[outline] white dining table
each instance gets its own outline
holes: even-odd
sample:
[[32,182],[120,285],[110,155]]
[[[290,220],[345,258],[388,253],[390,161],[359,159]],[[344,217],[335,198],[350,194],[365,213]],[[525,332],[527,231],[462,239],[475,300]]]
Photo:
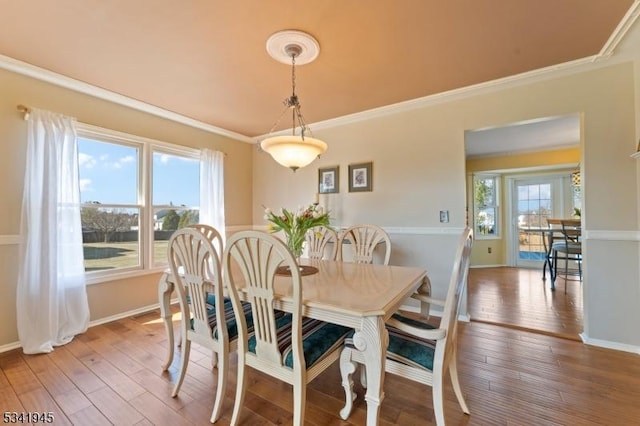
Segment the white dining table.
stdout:
[[[367,375],[367,388],[365,398],[367,405],[367,426],[378,425],[380,405],[384,397],[383,386],[388,335],[384,322],[402,305],[406,298],[415,292],[422,285],[428,286],[427,270],[421,268],[400,266],[349,263],[337,261],[302,259],[302,264],[318,267],[318,273],[302,276],[303,294],[303,315],[309,317],[353,328],[355,332],[353,338],[355,346],[364,356]],[[158,286],[161,316],[165,323],[169,344],[169,352],[166,368],[170,365],[173,359],[174,343],[172,317],[170,306],[173,281],[170,273],[164,272]],[[292,311],[291,285],[289,277],[277,277],[275,285],[276,293],[275,308],[286,311]]]

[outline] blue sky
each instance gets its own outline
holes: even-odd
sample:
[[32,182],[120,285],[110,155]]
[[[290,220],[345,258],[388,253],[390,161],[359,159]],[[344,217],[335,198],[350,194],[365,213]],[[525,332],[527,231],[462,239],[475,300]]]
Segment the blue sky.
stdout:
[[[94,141],[83,138],[78,138],[78,150],[81,197],[81,202],[97,201],[103,204],[137,204],[138,164],[139,149],[122,145]],[[153,204],[157,205],[173,203],[175,205],[198,206],[199,202],[199,160],[185,158],[167,154],[155,152],[153,158]]]

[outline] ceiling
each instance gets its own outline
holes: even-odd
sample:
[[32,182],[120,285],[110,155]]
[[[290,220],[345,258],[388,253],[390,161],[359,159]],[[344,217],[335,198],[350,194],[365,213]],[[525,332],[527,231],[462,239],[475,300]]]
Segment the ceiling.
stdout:
[[[85,0],[27,1],[0,0],[0,54],[14,59],[252,139],[269,131],[283,110],[282,100],[291,95],[291,69],[268,56],[265,46],[268,37],[279,30],[298,29],[313,35],[320,43],[320,54],[314,62],[296,67],[296,89],[306,121],[314,123],[537,70],[601,55],[620,32],[618,26],[636,20],[638,0],[447,0],[404,0],[398,3],[387,0],[325,0],[321,1],[289,0],[200,1],[138,0],[89,1]],[[279,129],[289,126],[285,119]]]

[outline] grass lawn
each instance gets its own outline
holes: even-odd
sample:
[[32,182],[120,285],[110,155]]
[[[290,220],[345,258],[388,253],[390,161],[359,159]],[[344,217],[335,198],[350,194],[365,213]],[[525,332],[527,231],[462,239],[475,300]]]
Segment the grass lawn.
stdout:
[[[138,242],[134,241],[130,242],[94,243],[83,243],[86,272],[91,271],[131,267],[137,266],[140,263]],[[167,254],[167,245],[168,241],[155,241],[153,255],[154,261],[165,261]]]

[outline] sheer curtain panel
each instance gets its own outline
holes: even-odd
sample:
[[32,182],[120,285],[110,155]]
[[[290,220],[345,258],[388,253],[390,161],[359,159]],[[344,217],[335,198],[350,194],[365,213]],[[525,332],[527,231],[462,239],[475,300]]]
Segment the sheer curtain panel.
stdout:
[[52,352],[54,347],[70,342],[75,335],[87,330],[89,319],[89,310],[86,291],[80,213],[80,197],[75,119],[50,112],[34,109],[29,117],[26,161],[21,224],[21,262],[17,288],[17,318],[18,334],[24,353],[29,354]]
[[224,194],[224,153],[207,149],[202,149],[200,159],[200,206],[199,219],[200,223],[211,225],[219,232],[224,240],[226,236],[225,227]]

